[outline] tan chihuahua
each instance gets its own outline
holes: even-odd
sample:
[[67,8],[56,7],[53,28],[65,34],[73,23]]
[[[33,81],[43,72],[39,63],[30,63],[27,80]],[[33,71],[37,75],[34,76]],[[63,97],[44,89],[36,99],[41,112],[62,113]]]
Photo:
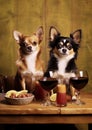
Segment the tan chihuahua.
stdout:
[[26,36],[21,33],[17,31],[14,31],[13,34],[14,38],[18,44],[19,46],[18,57],[18,61],[17,59],[16,64],[18,69],[15,77],[15,89],[18,90],[26,89],[30,92],[33,91],[34,86],[33,85],[34,82],[36,77],[41,76],[43,76],[43,62],[40,57],[41,52],[41,48],[40,44],[43,39],[43,28],[41,25],[34,34],[30,36]]

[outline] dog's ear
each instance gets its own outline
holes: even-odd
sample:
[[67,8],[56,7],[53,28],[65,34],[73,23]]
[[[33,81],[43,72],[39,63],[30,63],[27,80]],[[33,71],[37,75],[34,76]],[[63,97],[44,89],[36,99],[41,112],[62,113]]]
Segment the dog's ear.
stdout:
[[70,34],[70,36],[75,42],[79,44],[81,42],[82,36],[82,31],[83,30],[79,29],[74,32]]
[[36,35],[39,39],[39,44],[43,39],[43,27],[41,26],[37,29],[36,34]]
[[55,27],[51,26],[49,32],[49,40],[52,41],[53,41],[56,36],[61,34],[59,32]]
[[22,38],[23,34],[15,30],[13,33],[14,38],[17,42],[18,43],[19,43],[21,38]]

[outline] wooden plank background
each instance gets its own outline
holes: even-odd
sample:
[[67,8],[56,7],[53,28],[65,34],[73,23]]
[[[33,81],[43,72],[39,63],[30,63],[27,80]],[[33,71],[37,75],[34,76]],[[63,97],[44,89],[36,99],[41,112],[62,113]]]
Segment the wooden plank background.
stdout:
[[81,47],[79,51],[79,55],[77,60],[76,62],[79,68],[82,68],[87,70],[89,74],[89,82],[87,86],[82,90],[87,91],[92,91],[92,85],[91,87],[92,81],[92,61],[91,63],[92,55],[92,47],[91,43],[92,39],[92,24],[91,26],[92,18],[92,1],[90,0],[40,0],[0,0],[0,73],[6,75],[15,75],[16,71],[16,67],[15,62],[17,59],[17,52],[18,46],[15,41],[13,37],[13,30],[17,30],[25,34],[31,35],[41,24],[44,28],[44,38],[42,44],[43,49],[42,56],[43,59],[45,63],[45,65],[47,65],[48,57],[48,33],[50,26],[54,26],[60,31],[62,35],[67,36],[69,36],[69,34],[77,29],[82,29],[82,38]]

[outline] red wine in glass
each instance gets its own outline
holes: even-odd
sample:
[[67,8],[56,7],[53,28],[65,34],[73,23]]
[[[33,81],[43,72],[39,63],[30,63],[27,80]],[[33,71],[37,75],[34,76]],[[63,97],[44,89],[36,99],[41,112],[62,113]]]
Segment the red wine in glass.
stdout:
[[53,88],[57,86],[58,82],[58,80],[54,78],[50,78],[44,77],[38,80],[42,88],[48,92],[46,100],[47,101],[43,104],[46,106],[47,106],[51,105],[50,98],[50,92]]
[[70,79],[70,83],[74,86],[73,87],[79,91],[81,91],[79,90],[85,87],[85,86],[88,82],[88,77],[71,77]]
[[[85,71],[81,70],[81,71],[76,72],[76,76],[75,77],[71,77],[70,79],[70,83],[78,92],[78,94],[80,93],[80,90],[84,88],[88,82],[88,75],[87,71]],[[76,103],[79,104],[84,104],[84,102],[80,101],[80,99],[79,95],[78,96]]]

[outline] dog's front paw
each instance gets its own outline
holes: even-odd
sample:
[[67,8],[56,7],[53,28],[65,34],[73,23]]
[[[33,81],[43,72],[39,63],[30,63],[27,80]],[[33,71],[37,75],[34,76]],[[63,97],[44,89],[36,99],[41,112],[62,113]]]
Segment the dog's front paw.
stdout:
[[44,73],[41,71],[37,71],[32,75],[35,77],[42,77]]
[[72,101],[76,101],[77,99],[78,98],[74,95],[73,97],[72,95]]
[[32,76],[33,75],[32,72],[25,70],[27,71],[22,71],[22,75],[24,76],[28,75]]
[[64,76],[66,79],[70,79],[71,77],[75,77],[75,73],[69,72],[71,73],[65,73]]

